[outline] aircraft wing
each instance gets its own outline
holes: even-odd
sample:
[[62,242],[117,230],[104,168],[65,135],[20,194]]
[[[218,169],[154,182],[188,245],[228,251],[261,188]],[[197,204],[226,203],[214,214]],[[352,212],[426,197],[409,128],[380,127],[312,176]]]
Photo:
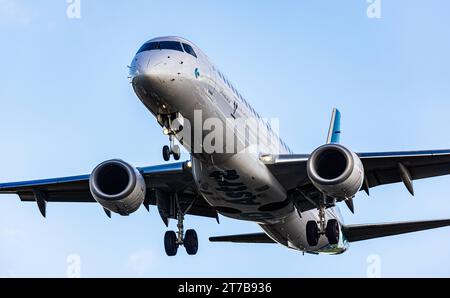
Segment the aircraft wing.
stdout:
[[[363,153],[357,153],[360,158],[364,166],[367,192],[371,188],[383,185],[402,182],[402,167],[407,169],[412,181],[422,179],[446,175],[450,174],[450,150],[429,150],[427,151],[385,152]],[[313,186],[307,175],[307,162],[310,155],[301,154],[297,155],[286,155],[262,156],[261,159],[281,184],[289,191],[301,190],[303,194],[307,195],[309,199],[300,203],[300,210],[304,211],[317,208],[311,201],[320,198],[320,194],[317,189]],[[413,194],[412,183],[409,191]]]
[[402,182],[402,179],[399,168],[400,163],[409,170],[412,180],[428,178],[450,174],[450,150],[436,150],[434,151],[421,151],[399,152],[367,153],[362,153],[358,154],[362,161],[365,169],[366,176],[370,188],[382,185]]
[[[139,172],[143,175],[147,186],[147,195],[145,201],[146,208],[150,205],[156,205],[155,190],[178,192],[182,201],[184,200],[192,202],[193,198],[195,201],[188,214],[214,218],[217,218],[217,212],[199,195],[191,172],[186,162],[138,168]],[[46,202],[75,203],[95,203],[96,201],[92,196],[89,187],[89,181],[90,175],[79,176],[51,179],[0,184],[0,194],[17,194],[23,202],[36,202],[36,194],[44,193]]]
[[[403,164],[409,171],[413,180],[428,178],[450,174],[450,149],[448,150],[411,151],[403,152],[394,152],[360,153],[357,154],[363,163],[365,172],[370,188],[382,185],[402,182],[401,175],[399,169],[399,163]],[[307,171],[306,167],[309,155],[302,154],[300,155],[279,155],[268,158],[262,157],[263,161],[267,158],[265,162],[268,167],[274,175],[288,190],[310,183],[307,175]]]

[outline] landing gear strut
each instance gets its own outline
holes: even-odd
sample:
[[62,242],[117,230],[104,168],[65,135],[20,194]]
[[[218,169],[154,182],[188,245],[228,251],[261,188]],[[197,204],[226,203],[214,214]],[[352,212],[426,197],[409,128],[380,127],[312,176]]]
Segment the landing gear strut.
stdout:
[[329,220],[326,225],[325,210],[325,205],[321,205],[319,208],[319,222],[313,221],[308,221],[306,228],[306,233],[308,244],[313,247],[318,245],[319,240],[322,235],[326,236],[329,243],[330,244],[334,245],[339,243],[340,233],[340,226],[337,220],[333,219]]
[[192,229],[190,229],[184,232],[184,216],[189,210],[192,206],[194,202],[183,212],[179,203],[178,197],[176,197],[177,207],[178,211],[177,216],[178,223],[177,224],[178,232],[170,231],[166,232],[164,239],[165,251],[168,256],[176,256],[179,246],[184,246],[188,255],[196,255],[198,251],[198,237],[196,231]]
[[157,118],[159,122],[164,129],[164,134],[169,136],[169,141],[170,141],[169,145],[164,146],[162,150],[163,157],[165,161],[169,161],[172,154],[175,160],[179,160],[181,156],[180,146],[174,144],[175,135],[179,133],[183,130],[184,124],[184,119],[180,113],[173,113],[171,114],[158,114]]

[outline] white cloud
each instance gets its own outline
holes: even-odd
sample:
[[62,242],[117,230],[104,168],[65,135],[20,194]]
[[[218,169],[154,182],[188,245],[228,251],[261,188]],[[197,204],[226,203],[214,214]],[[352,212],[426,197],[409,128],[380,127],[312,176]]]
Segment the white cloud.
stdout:
[[27,7],[23,5],[20,1],[16,0],[0,0],[0,24],[13,25],[25,26],[30,24],[32,20],[32,16],[31,13]]
[[148,272],[153,264],[155,259],[153,253],[149,250],[141,250],[139,251],[134,252],[128,257],[127,267],[135,273],[142,275]]

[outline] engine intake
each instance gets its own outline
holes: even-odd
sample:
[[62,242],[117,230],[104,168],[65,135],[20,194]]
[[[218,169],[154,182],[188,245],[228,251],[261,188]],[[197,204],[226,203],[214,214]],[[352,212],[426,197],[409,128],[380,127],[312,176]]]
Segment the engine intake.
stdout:
[[111,160],[102,163],[95,168],[92,173],[90,179],[90,191],[97,202],[110,211],[126,216],[131,214],[138,210],[144,201],[146,193],[146,185],[143,177],[136,168],[121,160]]
[[327,195],[339,199],[345,199],[354,197],[361,188],[364,180],[364,167],[359,157],[353,152],[343,146],[335,144],[329,144],[320,147],[312,153],[308,161],[307,168],[308,176],[316,188]]

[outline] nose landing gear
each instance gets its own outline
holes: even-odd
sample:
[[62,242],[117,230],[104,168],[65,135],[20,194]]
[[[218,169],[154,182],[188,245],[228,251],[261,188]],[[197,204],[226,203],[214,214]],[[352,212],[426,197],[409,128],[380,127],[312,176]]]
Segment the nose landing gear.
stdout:
[[174,144],[175,135],[179,133],[183,130],[184,122],[184,118],[178,113],[174,113],[172,114],[159,114],[157,118],[159,123],[163,126],[164,130],[164,134],[169,136],[169,141],[170,141],[169,145],[164,146],[162,150],[163,159],[166,161],[169,161],[172,155],[176,161],[180,160],[181,156],[181,151],[179,146]]
[[169,161],[171,156],[172,154],[174,158],[174,159],[178,161],[181,157],[181,151],[179,146],[178,145],[174,145],[174,135],[172,134],[169,135],[170,145],[168,145],[164,146],[162,150],[163,158],[165,161]]

